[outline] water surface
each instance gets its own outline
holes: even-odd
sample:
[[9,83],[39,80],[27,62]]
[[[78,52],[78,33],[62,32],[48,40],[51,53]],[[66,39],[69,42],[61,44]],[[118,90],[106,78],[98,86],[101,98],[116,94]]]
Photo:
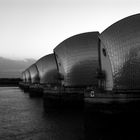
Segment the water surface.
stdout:
[[68,110],[63,112],[63,111],[44,112],[44,110],[42,104],[42,99],[40,98],[30,98],[28,94],[24,92],[17,87],[0,87],[0,140],[80,140],[84,139],[84,130],[83,113],[79,111],[70,111]]

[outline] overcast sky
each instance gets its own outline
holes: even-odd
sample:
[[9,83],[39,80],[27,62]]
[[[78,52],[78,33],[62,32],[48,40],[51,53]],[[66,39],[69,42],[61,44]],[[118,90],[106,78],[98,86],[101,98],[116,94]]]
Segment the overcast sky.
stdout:
[[43,56],[53,52],[53,48],[65,39],[73,35],[80,33],[92,31],[97,31],[102,32],[106,28],[115,22],[125,17],[135,14],[140,13],[140,0],[0,0],[0,56],[15,59],[20,59],[31,58],[38,59]]

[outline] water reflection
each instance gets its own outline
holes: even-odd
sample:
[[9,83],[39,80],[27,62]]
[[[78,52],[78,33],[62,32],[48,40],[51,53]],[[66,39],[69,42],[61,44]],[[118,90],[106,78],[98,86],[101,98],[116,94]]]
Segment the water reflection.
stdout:
[[135,112],[129,111],[130,107],[127,112],[115,113],[100,111],[98,107],[94,106],[94,110],[93,108],[92,111],[87,111],[86,109],[82,110],[77,109],[73,110],[68,109],[62,110],[44,111],[41,98],[30,98],[28,94],[26,94],[19,89],[15,87],[5,88],[0,87],[0,140],[85,140],[120,140],[135,139],[139,139],[140,116],[139,112]]
[[85,135],[86,139],[91,140],[125,140],[132,139],[130,140],[139,139],[140,137],[139,132],[140,120],[140,116],[139,112],[134,111],[118,112],[105,112],[100,110],[100,111],[98,110],[99,108],[96,110],[95,110],[88,112],[85,113]]
[[17,88],[0,88],[0,139],[9,140],[17,140],[23,139],[30,140],[28,139],[43,140],[61,140],[65,139],[70,140],[79,140],[83,139],[83,117],[82,112],[77,111],[71,112],[72,111],[60,112],[59,111],[53,112],[44,112],[42,105],[42,100],[37,98],[31,98],[26,94]]

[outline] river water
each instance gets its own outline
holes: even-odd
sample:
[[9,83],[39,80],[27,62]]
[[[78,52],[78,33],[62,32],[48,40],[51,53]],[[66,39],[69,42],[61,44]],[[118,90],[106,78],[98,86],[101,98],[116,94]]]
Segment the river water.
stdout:
[[72,110],[49,111],[45,112],[43,108],[42,98],[30,98],[28,93],[25,93],[17,87],[0,87],[0,140],[85,140],[122,140],[126,139],[126,140],[130,139],[134,140],[136,139],[140,139],[140,117],[139,113],[133,112],[129,112],[115,114],[107,113],[103,113],[96,111],[89,112],[85,110],[84,111],[76,109]]
[[83,140],[84,138],[84,132],[83,113],[79,111],[67,111],[61,112],[57,111],[46,113],[48,112],[44,112],[44,110],[42,106],[42,99],[40,98],[30,98],[27,93],[25,93],[17,87],[0,87],[0,140]]

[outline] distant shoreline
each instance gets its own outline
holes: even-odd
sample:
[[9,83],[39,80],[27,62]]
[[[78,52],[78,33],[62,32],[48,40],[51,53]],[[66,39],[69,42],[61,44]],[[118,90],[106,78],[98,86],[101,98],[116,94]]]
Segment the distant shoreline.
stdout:
[[19,78],[0,78],[0,87],[6,87],[19,86],[19,82],[22,80]]
[[0,87],[18,87],[20,85],[0,85]]

